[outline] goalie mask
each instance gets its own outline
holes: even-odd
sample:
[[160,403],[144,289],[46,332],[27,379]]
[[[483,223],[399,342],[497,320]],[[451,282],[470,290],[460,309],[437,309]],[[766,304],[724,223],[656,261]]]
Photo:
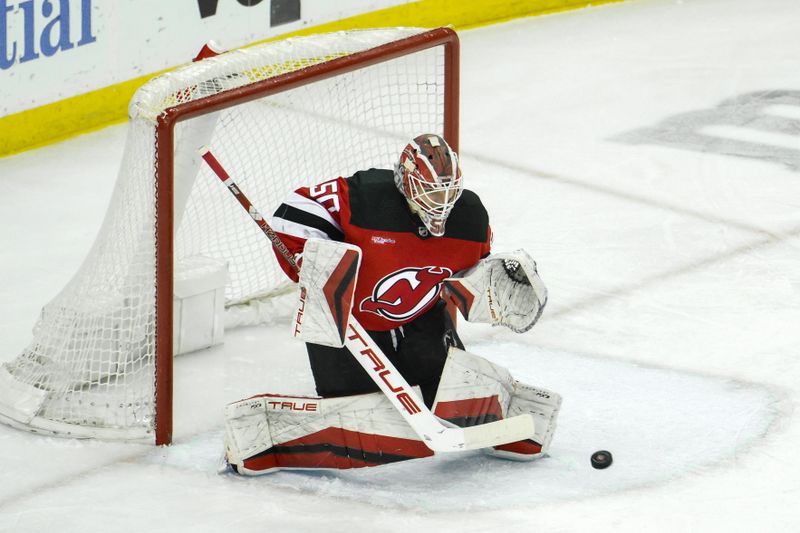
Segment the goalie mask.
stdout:
[[424,134],[415,138],[405,147],[395,168],[395,182],[397,187],[407,200],[412,209],[420,218],[433,236],[444,236],[446,220],[462,192],[462,178],[457,155],[440,135]]

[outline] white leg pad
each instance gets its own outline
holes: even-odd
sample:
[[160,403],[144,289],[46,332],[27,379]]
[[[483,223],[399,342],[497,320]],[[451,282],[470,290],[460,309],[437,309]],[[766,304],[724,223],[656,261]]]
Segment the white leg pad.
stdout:
[[552,439],[561,402],[561,395],[545,389],[524,384],[513,379],[508,370],[481,357],[455,348],[451,348],[443,372],[433,409],[435,414],[460,426],[466,427],[527,413],[533,414],[535,421],[535,433],[528,439],[488,449],[489,453],[505,458],[520,460],[532,460],[546,453]]
[[465,427],[492,421],[504,418],[511,400],[514,380],[508,370],[481,357],[451,346],[442,374],[433,408],[434,413],[438,416]]
[[434,453],[424,444],[381,392],[337,398],[315,398],[272,395],[261,395],[232,403],[226,407],[226,460],[239,474],[258,475],[282,469],[339,469],[369,467],[403,460],[430,456]]

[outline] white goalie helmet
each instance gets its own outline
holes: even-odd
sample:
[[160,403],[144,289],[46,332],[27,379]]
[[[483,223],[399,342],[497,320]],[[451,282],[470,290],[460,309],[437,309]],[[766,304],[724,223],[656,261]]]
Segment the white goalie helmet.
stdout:
[[420,218],[432,235],[441,237],[445,232],[445,223],[452,209],[463,191],[462,178],[457,155],[441,136],[433,134],[424,134],[414,138],[404,149],[395,168],[395,183],[400,192],[404,195],[412,209]]

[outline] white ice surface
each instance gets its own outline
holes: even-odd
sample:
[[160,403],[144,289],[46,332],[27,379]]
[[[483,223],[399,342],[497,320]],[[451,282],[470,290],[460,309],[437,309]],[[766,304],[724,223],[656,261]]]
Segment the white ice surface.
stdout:
[[[461,331],[469,349],[509,368],[517,379],[558,390],[566,399],[549,459],[523,465],[469,453],[352,472],[284,473],[252,480],[214,473],[221,444],[221,409],[226,402],[257,392],[313,393],[302,347],[289,339],[286,324],[240,329],[228,335],[225,346],[176,359],[175,443],[171,448],[45,438],[0,427],[0,531],[394,532],[573,531],[800,531],[800,462],[795,451],[800,438],[800,420],[795,412],[800,394],[800,96],[800,4],[795,0],[639,0],[462,32],[461,152],[467,185],[478,192],[491,213],[497,251],[524,247],[532,253],[550,290],[550,302],[541,322],[527,335],[462,322]],[[116,127],[0,161],[0,359],[11,360],[26,344],[41,305],[53,296],[77,269],[101,223],[123,147],[124,127]],[[589,468],[588,455],[598,447],[614,451],[615,465],[601,472]],[[759,107],[748,94],[785,91],[790,99]]]

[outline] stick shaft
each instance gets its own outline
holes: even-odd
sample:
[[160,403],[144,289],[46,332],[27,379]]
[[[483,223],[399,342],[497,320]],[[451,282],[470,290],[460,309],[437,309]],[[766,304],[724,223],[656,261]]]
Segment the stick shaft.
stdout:
[[217,176],[233,195],[270,240],[275,248],[282,257],[286,260],[296,273],[299,273],[299,266],[292,254],[285,244],[267,222],[261,214],[252,204],[239,188],[210,150],[204,147],[201,151],[201,156]]

